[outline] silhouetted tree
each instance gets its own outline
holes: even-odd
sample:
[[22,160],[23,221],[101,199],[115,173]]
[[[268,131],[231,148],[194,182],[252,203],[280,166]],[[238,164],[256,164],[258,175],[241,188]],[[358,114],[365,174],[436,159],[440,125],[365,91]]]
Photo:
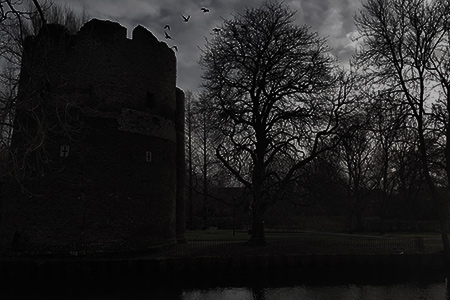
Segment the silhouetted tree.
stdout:
[[[13,159],[14,163],[9,164],[10,168],[2,168],[2,172],[15,173],[17,179],[24,175],[26,157],[32,153],[40,153],[34,158],[43,163],[48,163],[42,142],[45,134],[54,125],[46,124],[43,116],[35,113],[40,107],[34,107],[36,111],[29,111],[30,118],[35,120],[39,127],[21,146],[25,155],[20,160],[10,148],[16,110],[23,108],[17,100],[19,81],[19,76],[23,55],[23,49],[26,37],[31,35],[35,35],[49,23],[57,23],[65,26],[68,32],[76,32],[87,19],[85,12],[79,17],[70,8],[57,5],[51,1],[46,1],[42,4],[36,0],[28,1],[28,7],[26,1],[20,1],[0,0],[0,64],[1,68],[0,75],[0,149],[2,157],[8,157]],[[61,125],[67,130],[71,125],[59,118]],[[15,120],[16,129],[20,127],[19,120]],[[35,90],[36,95],[42,92]]]
[[194,118],[192,110],[192,104],[194,100],[194,94],[190,91],[185,91],[185,125],[186,123],[185,130],[187,144],[186,151],[187,157],[186,157],[188,172],[188,187],[187,208],[187,212],[188,216],[187,221],[187,227],[192,230],[193,226],[193,199],[194,181],[193,158],[193,126]]
[[[434,112],[428,108],[438,98],[437,105],[442,104],[443,108],[447,115],[450,109],[450,90],[448,49],[449,45],[449,24],[450,2],[443,0],[368,0],[355,19],[361,40],[362,46],[357,56],[358,64],[365,66],[365,73],[376,83],[392,92],[400,94],[409,111],[418,139],[417,143],[424,176],[437,209],[439,216],[443,244],[447,258],[450,262],[450,247],[447,234],[449,199],[439,197],[429,164],[430,154],[428,141],[435,141],[435,129],[429,117]],[[447,172],[447,178],[450,171],[450,125],[447,117],[442,123],[442,127],[445,131],[444,151],[446,156]]]
[[[336,140],[331,139],[335,131],[340,112],[343,108],[351,86],[344,74],[334,70],[334,61],[324,40],[306,26],[300,27],[294,24],[294,12],[282,4],[266,1],[260,8],[247,8],[244,14],[239,14],[230,20],[225,20],[219,33],[206,43],[200,63],[204,67],[203,82],[204,93],[209,99],[216,129],[221,135],[220,145],[216,148],[216,155],[241,184],[251,191],[252,229],[251,244],[265,244],[264,225],[264,214],[266,209],[284,196],[283,190],[298,169],[305,165],[317,156],[335,145]],[[338,81],[343,84],[336,88]]]
[[[193,220],[194,216],[202,218],[202,229],[207,227],[208,219],[211,215],[213,202],[221,199],[212,196],[210,191],[213,189],[235,185],[230,181],[228,173],[220,163],[215,155],[215,150],[217,138],[216,133],[213,129],[213,125],[214,121],[213,116],[209,114],[209,100],[201,95],[198,96],[187,90],[186,95],[186,131],[188,147],[187,148],[187,155],[189,179],[189,191],[188,200],[190,225],[193,226],[194,222]],[[201,198],[200,203],[194,203],[194,197],[197,201]],[[200,207],[200,210],[195,211],[193,207]]]
[[400,135],[404,125],[404,121],[407,116],[406,112],[407,108],[398,98],[398,94],[384,93],[378,90],[367,95],[370,100],[370,105],[368,112],[370,116],[369,129],[372,133],[373,139],[373,147],[375,147],[373,173],[374,178],[378,192],[378,205],[379,203],[378,213],[381,223],[381,231],[383,231],[383,225],[389,205],[398,183],[398,177],[393,170],[395,167],[395,163],[393,159],[394,152],[400,142]]
[[196,129],[195,132],[197,143],[197,166],[199,167],[199,171],[201,175],[201,191],[199,191],[202,196],[202,228],[206,229],[207,225],[209,196],[210,190],[210,183],[214,167],[217,163],[214,153],[215,145],[215,139],[211,127],[213,120],[213,116],[209,114],[209,103],[205,97],[200,96],[193,104],[193,114],[195,118]]
[[373,171],[375,164],[374,157],[375,147],[372,133],[369,129],[370,117],[366,108],[362,108],[350,118],[346,119],[341,126],[341,142],[335,150],[336,154],[336,158],[340,163],[341,179],[341,183],[347,192],[348,210],[348,226],[351,232],[364,230],[363,219],[363,206],[368,194],[372,191],[376,184]]
[[391,158],[393,165],[393,175],[397,180],[395,189],[404,205],[406,215],[415,228],[415,223],[417,212],[419,193],[426,188],[426,183],[424,179],[422,164],[420,158],[420,154],[418,150],[417,141],[418,141],[416,131],[410,129],[413,126],[405,126],[404,124],[398,132],[398,139],[392,152]]

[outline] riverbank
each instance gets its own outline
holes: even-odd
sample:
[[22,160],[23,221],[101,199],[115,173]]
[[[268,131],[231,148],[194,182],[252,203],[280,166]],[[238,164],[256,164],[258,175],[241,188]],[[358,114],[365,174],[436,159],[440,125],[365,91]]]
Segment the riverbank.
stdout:
[[0,260],[0,296],[10,299],[22,299],[27,298],[51,300],[64,298],[73,299],[128,299],[192,299],[181,297],[185,291],[201,289],[240,287],[251,287],[259,290],[271,287],[358,285],[368,285],[373,286],[417,283],[421,285],[429,283],[446,282],[447,275],[442,267],[441,255],[311,255],[305,256],[292,255],[266,256],[189,257],[165,258],[159,257],[109,258],[99,259],[78,258],[68,259],[31,258]]
[[69,258],[65,259],[39,258],[5,258],[0,261],[0,275],[2,282],[37,282],[74,281],[86,279],[92,281],[111,281],[144,280],[155,285],[183,283],[185,285],[196,285],[200,284],[216,285],[221,282],[232,284],[254,280],[284,281],[288,279],[305,280],[319,280],[323,281],[362,276],[368,279],[411,276],[415,274],[445,274],[445,268],[442,254],[388,254],[386,255],[268,255],[246,256],[209,256],[187,257],[159,257]]
[[[244,238],[222,239],[220,234],[209,233],[205,236],[190,236],[187,242],[156,251],[132,251],[127,253],[97,252],[92,245],[81,251],[70,251],[66,253],[58,252],[58,256],[53,252],[43,254],[38,251],[11,253],[0,258],[0,280],[7,289],[20,289],[24,284],[38,288],[61,286],[88,286],[93,284],[124,285],[141,283],[146,286],[154,287],[175,285],[184,287],[215,286],[223,285],[232,286],[267,283],[280,284],[304,282],[339,282],[339,280],[366,280],[370,282],[385,280],[389,281],[411,279],[418,276],[445,278],[447,274],[441,252],[433,251],[434,240],[427,237],[384,237],[334,234],[330,235],[279,233],[268,237],[267,246],[261,247],[249,246]],[[91,253],[87,249],[94,249]]]

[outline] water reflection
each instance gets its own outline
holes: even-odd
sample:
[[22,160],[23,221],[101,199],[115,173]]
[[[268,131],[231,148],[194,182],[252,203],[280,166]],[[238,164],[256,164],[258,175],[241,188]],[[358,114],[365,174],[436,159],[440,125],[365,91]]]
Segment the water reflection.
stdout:
[[264,300],[320,300],[324,299],[349,300],[415,300],[435,300],[450,299],[446,282],[423,285],[419,283],[388,285],[373,286],[371,285],[358,285],[320,286],[301,286],[274,288],[217,288],[200,290],[198,289],[182,291],[181,300]]
[[237,300],[235,299],[244,300],[251,300],[256,299],[255,296],[250,288],[215,288],[217,289],[201,290],[187,291],[183,291],[182,300],[207,300],[211,299],[232,300]]
[[276,282],[278,283],[255,280],[251,283],[237,283],[245,286],[229,284],[224,287],[207,288],[213,286],[199,280],[196,285],[188,285],[182,281],[178,281],[166,284],[150,282],[146,279],[140,280],[133,279],[116,281],[106,280],[92,280],[88,278],[82,281],[37,281],[17,282],[9,284],[0,284],[0,299],[11,300],[22,299],[39,300],[37,299],[53,300],[69,299],[76,300],[122,300],[126,299],[135,300],[145,299],[158,300],[310,300],[402,300],[450,300],[450,288],[448,284],[448,280],[441,276],[435,277],[431,274],[422,274],[420,277],[415,279],[408,279],[403,276],[396,281],[383,276],[378,280],[352,280],[316,281]]

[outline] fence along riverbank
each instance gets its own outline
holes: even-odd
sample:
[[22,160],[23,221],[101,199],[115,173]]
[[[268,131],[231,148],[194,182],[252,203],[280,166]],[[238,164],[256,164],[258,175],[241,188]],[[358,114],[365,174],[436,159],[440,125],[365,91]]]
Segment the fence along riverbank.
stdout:
[[[438,252],[432,253],[426,247],[433,242],[425,238],[397,237],[339,236],[306,236],[267,238],[267,246],[263,247],[248,246],[245,240],[218,239],[214,240],[191,240],[166,249],[153,249],[153,251],[140,251],[139,245],[131,245],[121,253],[113,252],[95,252],[96,245],[92,244],[76,251],[68,246],[51,249],[48,255],[42,257],[42,249],[37,249],[38,256],[31,253],[9,252],[0,259],[0,279],[6,282],[33,282],[66,280],[73,282],[86,279],[103,281],[142,280],[156,284],[171,284],[178,282],[189,284],[212,282],[219,283],[232,281],[236,284],[252,279],[269,278],[280,280],[289,274],[300,280],[305,280],[335,276],[344,278],[348,276],[392,276],[400,273],[402,277],[414,274],[433,274],[446,272],[442,254]],[[107,249],[106,245],[100,245],[98,249]],[[118,250],[117,245],[113,245],[112,249]]]
[[177,245],[173,244],[167,247],[151,247],[146,243],[136,243],[120,244],[116,243],[64,244],[38,244],[28,245],[22,249],[19,245],[9,249],[4,249],[1,253],[4,258],[44,257],[55,258],[73,258],[113,256],[123,257],[141,255],[150,258],[161,257],[218,256],[278,255],[342,255],[409,254],[437,253],[440,245],[439,239],[419,237],[388,237],[353,235],[311,235],[305,234],[280,237],[268,237],[266,246],[262,247],[249,246],[246,239],[223,238],[219,237],[203,238],[196,238]]

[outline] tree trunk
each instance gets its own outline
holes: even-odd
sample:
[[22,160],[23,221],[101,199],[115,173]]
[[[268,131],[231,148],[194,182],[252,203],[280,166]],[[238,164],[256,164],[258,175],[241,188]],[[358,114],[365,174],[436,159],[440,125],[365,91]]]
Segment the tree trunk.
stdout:
[[382,189],[382,193],[379,197],[380,201],[380,233],[383,234],[385,233],[385,228],[384,230],[387,207],[389,198],[388,193],[388,170],[389,166],[388,159],[389,155],[387,150],[385,149],[384,153],[383,168]]
[[434,201],[435,205],[438,210],[439,221],[442,241],[443,242],[444,252],[446,264],[450,264],[450,246],[448,236],[448,209],[446,204],[445,206],[446,200],[440,198],[432,181],[430,174],[427,172],[425,172],[425,177],[431,192],[433,201]]
[[207,212],[208,189],[208,169],[207,165],[208,161],[207,148],[207,140],[206,123],[204,118],[203,121],[203,139],[202,143],[203,151],[203,225],[203,229],[208,229],[207,220],[208,219]]
[[188,226],[190,230],[194,229],[193,216],[193,178],[192,155],[192,126],[191,103],[191,98],[189,98],[187,103],[188,123],[188,164],[189,180],[188,178],[189,183],[188,198],[189,209],[189,213]]
[[[450,249],[448,237],[447,233],[449,220],[448,214],[449,212],[449,204],[450,202],[448,198],[448,192],[443,200],[441,198],[442,208],[442,213],[444,216],[444,222],[443,226],[445,229],[445,237],[443,236],[445,254],[446,258],[446,263],[450,265]],[[446,146],[444,151],[446,171],[448,184],[450,184],[450,123],[447,123],[446,130]],[[447,84],[447,112],[450,112],[450,88]],[[450,185],[447,186],[450,188]]]
[[448,209],[446,203],[446,199],[441,199],[438,194],[434,183],[431,177],[428,165],[426,151],[426,145],[423,133],[421,129],[422,124],[419,121],[419,135],[421,151],[421,158],[423,166],[425,180],[430,190],[433,201],[438,212],[441,235],[443,244],[445,261],[447,266],[450,262],[450,246],[448,236]]
[[262,194],[260,188],[257,186],[254,191],[252,207],[252,226],[251,237],[249,243],[250,245],[254,245],[261,246],[266,245],[265,235],[264,220],[264,212],[262,198]]
[[2,224],[2,219],[3,203],[3,188],[4,182],[2,181],[6,178],[2,178],[0,175],[0,228]]
[[364,231],[364,224],[362,215],[361,202],[361,198],[360,200],[358,195],[356,201],[355,213],[356,223],[356,232],[360,232]]
[[253,215],[252,224],[252,231],[251,238],[249,243],[253,245],[265,245],[266,243],[265,237],[264,220],[264,214],[265,210],[264,203],[264,187],[265,167],[264,156],[266,148],[266,144],[265,137],[262,130],[255,130],[257,133],[257,148],[256,150],[257,158],[254,163],[254,167],[252,176],[253,186],[253,194],[252,211]]
[[39,14],[40,18],[41,18],[42,26],[45,26],[47,23],[44,13],[40,4],[38,1],[39,0],[32,0]]
[[253,214],[252,227],[251,237],[248,244],[258,246],[262,246],[266,245],[265,233],[264,222],[264,213],[262,212],[254,212]]

